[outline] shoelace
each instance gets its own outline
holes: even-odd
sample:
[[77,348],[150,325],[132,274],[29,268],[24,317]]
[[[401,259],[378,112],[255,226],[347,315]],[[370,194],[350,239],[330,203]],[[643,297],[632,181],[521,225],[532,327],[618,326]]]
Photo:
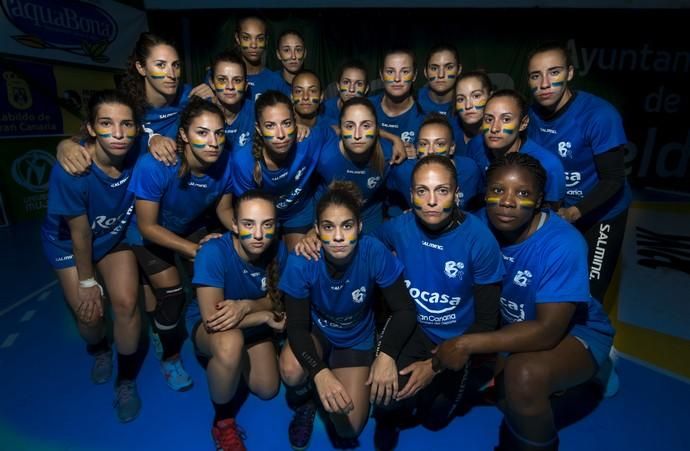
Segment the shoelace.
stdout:
[[223,449],[234,449],[238,447],[244,447],[243,441],[246,437],[244,432],[238,427],[236,423],[231,423],[229,424],[224,424],[223,427],[217,427],[220,431],[220,444]]
[[95,357],[95,367],[100,370],[110,365],[112,357],[111,353],[109,352],[101,352],[103,353],[96,354]]
[[117,396],[115,402],[116,405],[124,404],[128,402],[129,400],[133,398],[134,390],[134,383],[125,382],[120,384],[117,391]]

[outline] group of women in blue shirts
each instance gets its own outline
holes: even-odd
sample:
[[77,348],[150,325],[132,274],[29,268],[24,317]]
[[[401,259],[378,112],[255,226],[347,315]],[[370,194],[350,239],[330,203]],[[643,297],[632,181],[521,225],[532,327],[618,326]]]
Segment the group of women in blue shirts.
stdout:
[[[41,233],[46,255],[55,270],[94,365],[91,376],[95,384],[108,382],[113,367],[111,347],[106,338],[104,316],[112,309],[117,366],[114,407],[121,422],[134,420],[142,407],[135,380],[144,356],[138,296],[142,298],[166,384],[180,392],[194,385],[179,355],[187,335],[206,370],[214,417],[211,430],[217,449],[246,449],[236,421],[241,389],[267,400],[277,395],[282,379],[294,417],[286,429],[293,449],[307,448],[317,410],[324,409],[329,433],[336,448],[353,449],[371,413],[376,420],[375,448],[395,449],[400,428],[411,423],[441,429],[480,391],[495,385],[496,403],[504,414],[497,450],[552,450],[559,446],[549,397],[594,378],[606,365],[614,333],[600,302],[617,257],[630,196],[621,167],[625,137],[618,112],[601,98],[569,88],[574,71],[562,47],[544,46],[531,53],[528,64],[533,106],[514,90],[494,91],[483,72],[464,72],[454,47],[441,44],[430,52],[423,72],[429,83],[415,96],[415,54],[403,48],[386,52],[380,70],[383,92],[370,98],[366,67],[354,60],[344,64],[337,77],[338,96],[325,100],[319,76],[302,68],[307,52],[299,32],[283,32],[276,49],[283,68],[275,74],[263,66],[267,24],[256,16],[240,19],[235,36],[237,51],[220,53],[211,64],[205,82],[193,87],[181,84],[179,55],[172,43],[147,32],[138,41],[120,91],[100,91],[91,98],[82,136],[61,143],[51,178],[48,214]],[[195,289],[194,300],[188,301],[183,286],[186,273]]]

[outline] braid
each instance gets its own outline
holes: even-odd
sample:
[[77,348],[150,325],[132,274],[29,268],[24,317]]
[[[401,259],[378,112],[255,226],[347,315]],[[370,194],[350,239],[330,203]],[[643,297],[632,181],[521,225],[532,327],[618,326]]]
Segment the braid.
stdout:
[[256,132],[253,137],[252,154],[255,162],[254,165],[253,177],[255,182],[258,187],[262,187],[262,173],[261,162],[263,158],[264,143],[260,133]]
[[546,172],[541,164],[536,158],[520,152],[511,152],[495,159],[489,166],[486,173],[487,180],[490,179],[492,174],[497,170],[504,167],[518,167],[527,169],[534,177],[538,188],[539,194],[543,194],[547,178]]
[[280,313],[285,310],[282,296],[282,292],[278,289],[278,285],[280,276],[278,257],[278,251],[274,257],[268,265],[266,269],[267,287],[267,293],[272,305],[272,311]]

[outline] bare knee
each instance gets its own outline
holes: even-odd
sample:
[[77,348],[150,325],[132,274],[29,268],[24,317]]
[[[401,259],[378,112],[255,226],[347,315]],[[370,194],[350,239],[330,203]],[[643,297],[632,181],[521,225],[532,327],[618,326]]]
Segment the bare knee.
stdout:
[[279,381],[276,377],[274,380],[268,381],[263,381],[255,386],[251,387],[252,393],[262,400],[269,400],[273,398],[278,394],[280,385],[279,386]]
[[120,293],[110,297],[112,309],[116,320],[130,320],[138,314],[138,306],[136,292],[127,293]]
[[281,378],[287,386],[298,386],[306,380],[306,372],[301,365],[292,352],[284,350],[280,357],[279,367]]
[[216,364],[229,369],[238,367],[241,363],[244,344],[244,339],[241,331],[236,329],[210,335],[212,358]]
[[507,407],[516,414],[524,416],[533,416],[543,413],[544,409],[548,409],[550,392],[550,381],[548,368],[544,365],[533,360],[520,358],[520,356],[511,356],[506,362],[504,370],[504,382]]

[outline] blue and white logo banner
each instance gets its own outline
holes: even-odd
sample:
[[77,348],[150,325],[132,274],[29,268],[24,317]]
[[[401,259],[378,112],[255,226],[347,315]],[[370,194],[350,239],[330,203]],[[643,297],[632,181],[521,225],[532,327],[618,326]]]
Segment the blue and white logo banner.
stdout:
[[140,33],[147,30],[147,22],[145,12],[108,0],[74,0],[66,1],[44,0],[0,0],[2,12],[0,16],[0,48],[3,53],[105,67],[124,69],[129,55]]

